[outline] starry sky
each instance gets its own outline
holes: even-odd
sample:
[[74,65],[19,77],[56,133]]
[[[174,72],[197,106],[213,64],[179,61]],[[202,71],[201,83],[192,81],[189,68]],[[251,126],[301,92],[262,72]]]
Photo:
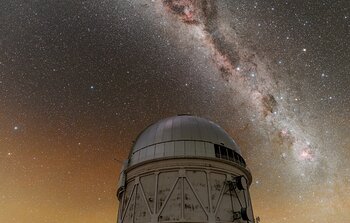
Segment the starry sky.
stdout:
[[255,216],[260,216],[262,223],[329,222],[350,222],[350,2],[346,0],[268,0],[264,1],[222,0],[113,0],[91,1],[87,0],[69,1],[0,1],[0,222],[17,223],[51,222],[94,223],[115,222],[118,203],[115,195],[121,160],[126,159],[134,138],[148,125],[162,118],[185,113],[208,118],[223,127],[241,147],[242,153],[253,175],[251,193]]

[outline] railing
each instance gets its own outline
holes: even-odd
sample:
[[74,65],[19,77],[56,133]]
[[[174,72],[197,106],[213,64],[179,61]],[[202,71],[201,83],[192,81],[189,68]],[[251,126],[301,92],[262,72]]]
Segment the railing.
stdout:
[[218,159],[219,158],[232,161],[241,165],[245,167],[246,167],[246,164],[244,160],[241,156],[241,155],[236,152],[233,150],[223,146],[222,145],[214,144],[215,151],[215,155]]

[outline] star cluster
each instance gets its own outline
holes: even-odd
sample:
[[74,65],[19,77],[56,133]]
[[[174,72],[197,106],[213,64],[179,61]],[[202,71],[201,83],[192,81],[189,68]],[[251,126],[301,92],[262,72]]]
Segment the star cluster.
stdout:
[[143,129],[151,123],[165,117],[183,113],[188,113],[211,119],[228,131],[240,146],[253,176],[251,192],[255,216],[260,216],[261,222],[322,222],[349,222],[350,196],[350,139],[349,135],[350,95],[350,5],[348,1],[255,1],[135,0],[73,1],[51,2],[14,0],[0,2],[0,165],[0,222],[115,222],[118,203],[115,194],[121,161],[127,158],[132,142]]

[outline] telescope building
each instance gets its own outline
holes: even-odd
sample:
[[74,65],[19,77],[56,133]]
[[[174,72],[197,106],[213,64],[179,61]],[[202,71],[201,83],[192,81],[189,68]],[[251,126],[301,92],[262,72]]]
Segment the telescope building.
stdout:
[[117,196],[119,200],[118,223],[156,223],[160,222],[175,223],[185,222],[190,223],[203,223],[254,222],[252,206],[249,191],[249,187],[252,181],[252,177],[239,148],[232,138],[218,125],[206,119],[188,115],[181,115],[161,120],[151,125],[139,134],[130,152],[128,159],[124,163],[121,173],[117,192]]

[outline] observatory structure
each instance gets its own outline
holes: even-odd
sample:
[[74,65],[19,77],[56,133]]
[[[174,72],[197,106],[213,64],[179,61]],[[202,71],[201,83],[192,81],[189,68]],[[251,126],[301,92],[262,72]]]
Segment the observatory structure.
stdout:
[[195,223],[224,223],[233,222],[242,223],[254,222],[252,207],[249,192],[249,186],[252,181],[252,176],[242,156],[239,148],[230,136],[218,125],[206,119],[188,115],[182,115],[164,119],[149,126],[138,136],[130,152],[128,159],[124,163],[120,176],[117,194],[119,200],[118,223],[156,223],[161,222],[176,223],[180,222]]

